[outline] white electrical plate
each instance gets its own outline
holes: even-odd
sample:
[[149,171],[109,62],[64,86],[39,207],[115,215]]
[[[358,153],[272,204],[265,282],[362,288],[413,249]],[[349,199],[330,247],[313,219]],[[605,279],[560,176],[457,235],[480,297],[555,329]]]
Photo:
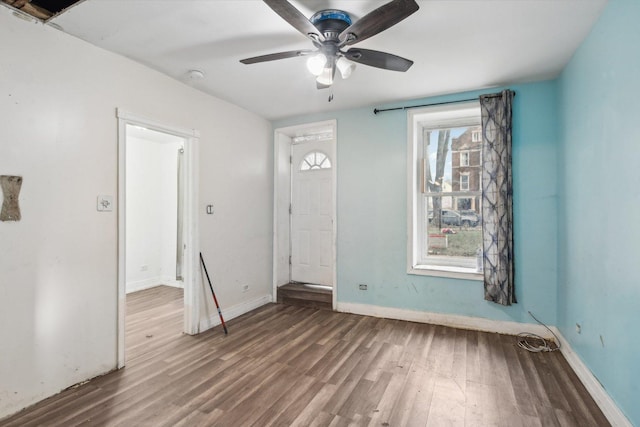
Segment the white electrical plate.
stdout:
[[113,211],[113,196],[107,195],[99,195],[97,198],[97,211],[104,212],[109,212]]

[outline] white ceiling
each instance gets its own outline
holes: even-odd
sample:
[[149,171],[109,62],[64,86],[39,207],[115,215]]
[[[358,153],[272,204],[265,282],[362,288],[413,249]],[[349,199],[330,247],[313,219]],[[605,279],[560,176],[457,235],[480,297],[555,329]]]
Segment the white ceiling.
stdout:
[[[606,4],[606,0],[417,0],[420,10],[395,26],[354,46],[392,53],[413,60],[413,66],[406,74],[359,65],[348,80],[338,78],[332,89],[317,90],[314,78],[306,69],[305,58],[295,58],[250,65],[240,64],[239,59],[275,52],[312,48],[312,44],[260,0],[85,0],[50,21],[69,33],[93,44],[128,57],[210,94],[229,101],[271,120],[296,115],[383,104],[389,102],[523,82],[537,81],[556,77],[588,33]],[[319,9],[333,8],[346,10],[354,20],[384,4],[385,0],[290,0],[308,18]],[[186,73],[192,69],[204,71],[205,79],[193,82]],[[329,94],[334,94],[333,102],[328,102]]]

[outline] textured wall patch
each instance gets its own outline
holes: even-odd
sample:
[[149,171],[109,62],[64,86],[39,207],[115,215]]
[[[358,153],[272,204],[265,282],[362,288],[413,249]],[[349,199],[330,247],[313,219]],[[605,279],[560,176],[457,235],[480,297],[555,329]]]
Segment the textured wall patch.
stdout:
[[14,176],[0,175],[0,184],[4,197],[0,214],[0,221],[19,221],[21,218],[20,210],[18,200],[19,193],[21,188],[22,181],[22,177],[18,176]]

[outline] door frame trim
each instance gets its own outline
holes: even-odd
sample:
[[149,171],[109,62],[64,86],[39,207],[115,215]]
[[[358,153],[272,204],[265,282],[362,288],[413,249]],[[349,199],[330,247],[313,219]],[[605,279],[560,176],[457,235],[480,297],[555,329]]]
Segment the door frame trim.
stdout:
[[199,249],[197,204],[198,200],[198,150],[200,133],[196,130],[170,126],[160,122],[132,114],[118,107],[116,114],[118,121],[118,264],[117,335],[117,365],[119,369],[125,366],[125,325],[126,303],[126,167],[126,144],[127,136],[126,129],[127,125],[140,126],[149,129],[177,136],[184,139],[184,168],[183,172],[184,184],[184,222],[183,241],[186,246],[184,256],[183,266],[184,300],[184,332],[192,335],[199,332],[200,310],[200,294],[196,285],[199,262],[198,253]]
[[[291,254],[290,239],[289,205],[291,201],[291,147],[294,137],[322,129],[331,129],[334,138],[328,153],[331,157],[332,165],[332,215],[333,219],[332,234],[332,280],[333,284],[332,299],[332,308],[336,310],[338,289],[337,274],[337,169],[338,165],[337,152],[338,135],[337,130],[337,119],[309,123],[274,129],[274,192],[273,247],[273,300],[277,301],[278,286],[288,283],[292,277],[288,261]],[[282,243],[286,238],[286,244]]]

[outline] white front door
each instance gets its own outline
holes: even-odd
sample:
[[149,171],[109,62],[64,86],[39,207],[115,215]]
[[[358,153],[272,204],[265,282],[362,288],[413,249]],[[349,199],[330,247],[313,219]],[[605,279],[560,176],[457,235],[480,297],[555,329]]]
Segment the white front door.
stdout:
[[335,160],[330,157],[333,140],[301,143],[292,145],[291,228],[291,280],[297,282],[333,286],[333,213],[334,191],[332,168]]

